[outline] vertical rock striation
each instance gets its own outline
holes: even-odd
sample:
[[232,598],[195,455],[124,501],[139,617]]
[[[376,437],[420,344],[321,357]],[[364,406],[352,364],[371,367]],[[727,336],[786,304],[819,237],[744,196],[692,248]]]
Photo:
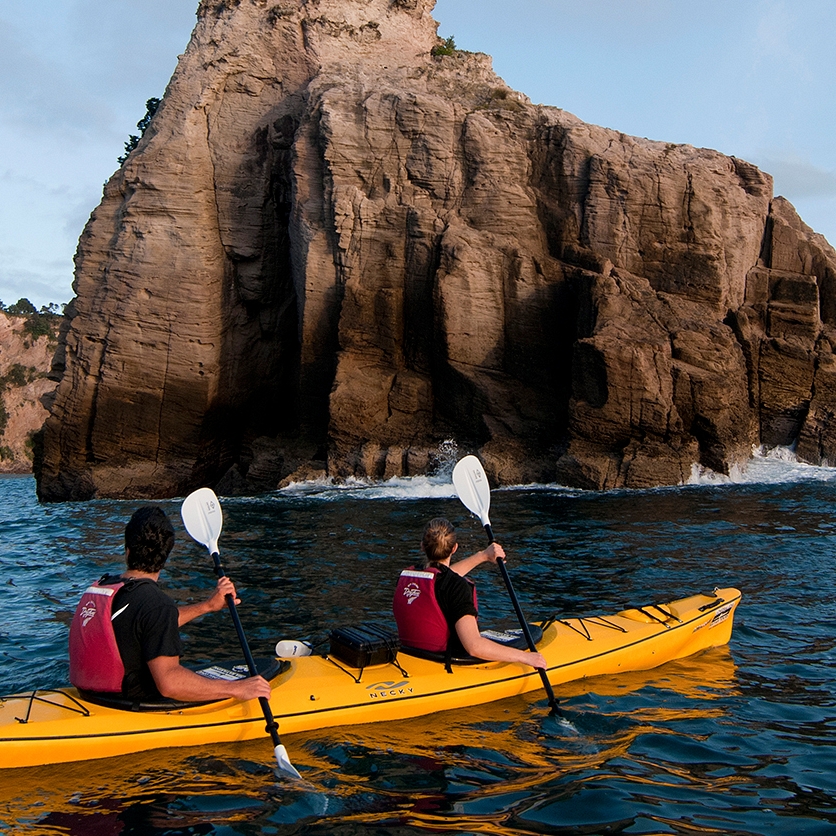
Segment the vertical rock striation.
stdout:
[[586,124],[562,110],[533,105],[498,79],[483,54],[431,55],[438,38],[430,0],[202,0],[192,39],[142,143],[110,181],[80,240],[70,327],[55,360],[61,378],[37,465],[40,496],[45,500],[180,494],[203,483],[228,492],[262,490],[315,473],[378,478],[426,472],[445,438],[478,451],[499,483],[552,480],[592,488],[679,483],[696,463],[723,472],[747,459],[753,444],[794,444],[806,460],[836,462],[836,321],[836,252],[772,192],[771,178],[746,162],[708,150],[644,140]]

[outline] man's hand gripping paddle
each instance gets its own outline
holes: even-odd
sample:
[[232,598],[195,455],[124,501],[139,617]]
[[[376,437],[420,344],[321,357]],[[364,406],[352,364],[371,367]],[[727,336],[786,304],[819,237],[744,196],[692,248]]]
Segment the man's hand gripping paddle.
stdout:
[[[223,516],[220,503],[214,492],[208,488],[202,488],[190,494],[184,501],[181,510],[182,520],[187,531],[194,540],[207,548],[213,558],[216,574],[219,578],[225,575],[220,560],[218,542],[222,527]],[[281,742],[278,733],[278,726],[272,714],[269,701],[262,696],[259,700],[266,723],[266,730],[271,736],[278,768],[294,778],[301,778],[300,774],[289,760],[285,747]],[[258,674],[232,595],[228,593],[226,600],[251,677]]]
[[[479,518],[487,534],[490,543],[495,542],[489,518],[490,498],[490,486],[481,462],[474,455],[463,457],[455,466],[452,477],[456,493],[466,508]],[[530,652],[537,652],[531,635],[528,624],[523,614],[503,559],[497,559],[497,563]],[[559,708],[546,672],[542,669],[538,669],[553,715],[562,715]]]

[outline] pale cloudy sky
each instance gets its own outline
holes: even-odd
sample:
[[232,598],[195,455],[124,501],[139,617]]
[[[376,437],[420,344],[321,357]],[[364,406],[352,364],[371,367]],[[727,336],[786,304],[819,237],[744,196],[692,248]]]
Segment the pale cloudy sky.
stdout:
[[[586,121],[652,139],[710,147],[752,161],[775,176],[776,192],[790,198],[806,222],[836,245],[836,77],[833,55],[836,32],[836,2],[831,0],[438,0],[435,12],[441,36],[453,35],[459,48],[492,54],[497,73],[536,102],[562,107]],[[146,98],[161,96],[194,27],[197,0],[60,0],[22,4],[13,0],[0,0],[0,300],[8,304],[25,295],[38,306],[71,298],[72,257],[85,221],[100,200],[102,185],[115,169],[126,139],[144,113]]]

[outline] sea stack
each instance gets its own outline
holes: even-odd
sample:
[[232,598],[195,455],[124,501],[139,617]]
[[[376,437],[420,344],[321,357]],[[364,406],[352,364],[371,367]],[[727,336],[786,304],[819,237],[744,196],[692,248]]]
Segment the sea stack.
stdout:
[[193,37],[140,144],[109,182],[79,241],[70,320],[53,366],[59,385],[35,460],[41,500],[176,496],[206,484],[223,493],[259,492],[314,475],[379,479],[432,471],[444,440],[479,455],[496,484],[552,481],[592,489],[680,484],[697,464],[723,473],[749,459],[753,445],[793,445],[805,461],[836,463],[836,251],[801,221],[788,201],[773,197],[771,177],[745,161],[705,149],[641,139],[587,124],[559,108],[535,105],[495,76],[488,56],[440,48],[432,0],[202,0]]

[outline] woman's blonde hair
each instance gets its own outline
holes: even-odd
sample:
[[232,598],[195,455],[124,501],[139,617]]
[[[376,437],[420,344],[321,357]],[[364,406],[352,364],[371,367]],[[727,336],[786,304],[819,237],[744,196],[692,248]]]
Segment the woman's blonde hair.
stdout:
[[457,543],[455,528],[446,518],[435,518],[428,523],[425,529],[421,544],[422,549],[426,557],[428,563],[437,563],[445,560],[450,557]]

